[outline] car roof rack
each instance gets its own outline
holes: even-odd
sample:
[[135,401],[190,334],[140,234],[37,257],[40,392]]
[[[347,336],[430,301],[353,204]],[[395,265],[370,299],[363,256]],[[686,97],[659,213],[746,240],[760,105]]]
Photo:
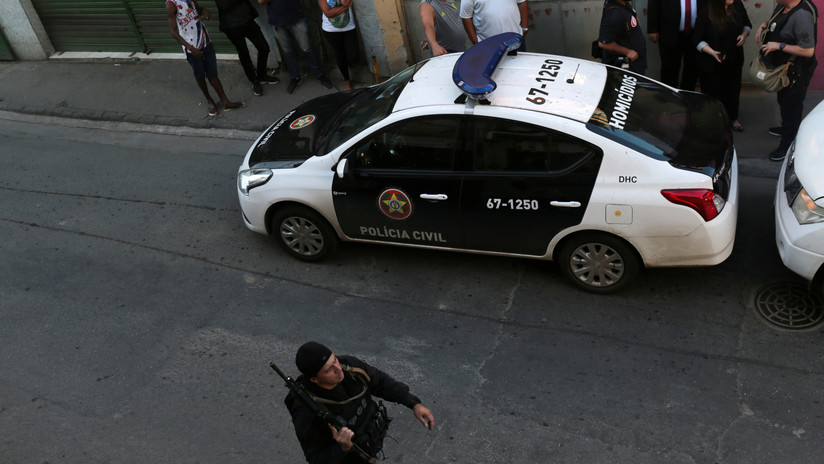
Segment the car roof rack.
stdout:
[[461,55],[454,65],[452,76],[455,84],[466,96],[474,100],[483,100],[496,89],[497,85],[491,78],[504,55],[519,48],[523,40],[522,35],[511,32],[507,32],[490,37],[474,45]]

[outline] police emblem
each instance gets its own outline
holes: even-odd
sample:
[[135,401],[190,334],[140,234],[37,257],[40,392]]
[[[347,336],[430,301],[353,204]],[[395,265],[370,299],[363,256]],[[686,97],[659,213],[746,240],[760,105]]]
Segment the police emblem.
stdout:
[[378,207],[385,215],[391,218],[400,220],[408,218],[411,214],[413,205],[406,194],[400,190],[390,188],[381,193],[378,200]]
[[300,129],[307,126],[311,124],[315,121],[315,115],[305,115],[293,121],[290,125],[290,129]]

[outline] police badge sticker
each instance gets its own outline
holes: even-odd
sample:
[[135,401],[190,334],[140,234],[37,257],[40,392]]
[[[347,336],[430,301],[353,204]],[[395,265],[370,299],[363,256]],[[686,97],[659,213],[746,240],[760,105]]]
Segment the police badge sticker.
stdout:
[[378,198],[378,207],[387,217],[398,220],[402,220],[408,218],[412,212],[413,206],[407,195],[399,189],[390,188],[383,191]]
[[310,114],[311,115],[305,115],[300,117],[292,122],[289,127],[294,130],[301,129],[311,124],[315,121],[315,116]]

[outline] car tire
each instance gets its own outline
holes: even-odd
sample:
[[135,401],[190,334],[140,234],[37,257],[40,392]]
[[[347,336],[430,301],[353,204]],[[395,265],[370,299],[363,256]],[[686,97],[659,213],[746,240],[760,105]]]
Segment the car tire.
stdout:
[[612,293],[625,287],[637,274],[639,267],[639,260],[634,249],[621,239],[605,234],[580,234],[573,237],[563,244],[559,254],[558,263],[563,273],[578,287],[593,293]]
[[319,261],[334,253],[337,247],[338,237],[325,219],[317,213],[309,208],[296,206],[288,206],[277,211],[274,215],[271,222],[271,233],[274,240],[288,253],[298,259],[306,261]]

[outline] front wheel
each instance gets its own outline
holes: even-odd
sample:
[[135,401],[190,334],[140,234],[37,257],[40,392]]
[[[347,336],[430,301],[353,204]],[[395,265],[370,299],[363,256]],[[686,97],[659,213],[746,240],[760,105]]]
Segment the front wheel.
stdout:
[[294,257],[306,261],[319,261],[335,251],[338,239],[332,228],[319,214],[305,207],[290,206],[277,211],[272,219],[271,228],[273,237],[284,250]]
[[617,291],[626,286],[638,272],[639,261],[633,249],[620,239],[604,234],[583,234],[571,239],[563,245],[559,255],[559,264],[563,273],[575,284],[580,288],[593,293],[609,293]]

